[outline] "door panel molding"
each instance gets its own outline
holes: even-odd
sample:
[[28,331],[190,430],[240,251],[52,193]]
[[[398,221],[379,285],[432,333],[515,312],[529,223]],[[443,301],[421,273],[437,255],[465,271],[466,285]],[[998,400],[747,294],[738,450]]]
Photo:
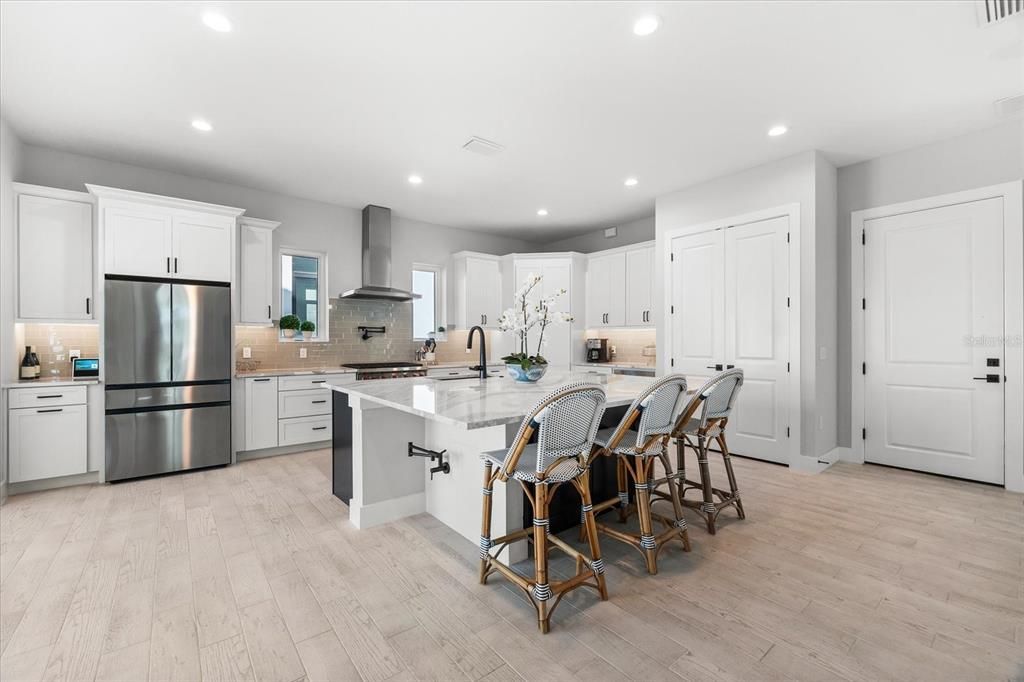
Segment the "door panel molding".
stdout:
[[846,460],[861,463],[865,461],[863,429],[867,428],[865,410],[866,383],[863,368],[866,361],[865,314],[862,301],[865,297],[865,250],[861,235],[870,240],[870,221],[933,209],[943,208],[1002,197],[1003,221],[1003,248],[1004,292],[1003,296],[1004,376],[1004,487],[1010,491],[1024,492],[1024,217],[1024,188],[1021,181],[1006,183],[857,211],[851,213],[851,421],[851,447]]

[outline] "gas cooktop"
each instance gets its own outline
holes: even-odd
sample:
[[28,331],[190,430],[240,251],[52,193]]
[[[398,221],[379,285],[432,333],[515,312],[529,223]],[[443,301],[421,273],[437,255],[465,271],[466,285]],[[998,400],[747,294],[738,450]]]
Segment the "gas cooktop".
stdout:
[[397,361],[391,361],[389,362],[359,363],[348,363],[341,365],[344,367],[359,370],[405,369],[418,369],[422,367],[421,363]]

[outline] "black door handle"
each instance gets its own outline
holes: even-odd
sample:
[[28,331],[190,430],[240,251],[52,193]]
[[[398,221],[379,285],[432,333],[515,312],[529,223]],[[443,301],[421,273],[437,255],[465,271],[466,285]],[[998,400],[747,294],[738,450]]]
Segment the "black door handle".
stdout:
[[271,306],[272,305],[268,305],[268,319],[272,319]]
[[167,256],[167,262],[166,266],[167,270],[167,274],[171,272],[171,258]]
[[176,257],[174,257],[174,273],[177,273],[178,271],[178,258]]
[[87,314],[91,314],[90,307],[90,299],[88,296],[86,299],[86,312]]
[[728,364],[724,367],[727,369],[731,369],[735,368],[735,365],[731,364]]
[[974,377],[973,380],[984,381],[987,383],[1000,383],[1000,376],[997,374],[988,374],[982,377]]
[[722,371],[723,369],[723,365],[721,364],[718,364],[714,365],[706,366],[706,368],[714,369],[718,371]]

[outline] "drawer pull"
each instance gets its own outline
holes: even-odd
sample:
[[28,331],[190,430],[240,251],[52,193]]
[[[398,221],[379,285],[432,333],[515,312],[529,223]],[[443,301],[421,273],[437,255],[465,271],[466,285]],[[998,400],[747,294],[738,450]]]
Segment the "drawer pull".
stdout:
[[326,430],[327,427],[325,426],[322,426],[318,427],[313,427],[312,430]]
[[55,408],[51,409],[47,409],[37,410],[37,413],[48,413],[61,412],[64,410],[61,408]]
[[326,383],[326,379],[321,379],[319,380],[312,380],[312,382],[310,383],[319,384]]
[[327,402],[326,400],[316,400],[312,401],[312,404],[323,404]]
[[64,394],[51,394],[47,395],[40,395],[36,396],[38,400],[39,399],[55,399],[62,398]]
[[270,380],[270,378],[258,378],[254,379],[254,382],[269,382]]

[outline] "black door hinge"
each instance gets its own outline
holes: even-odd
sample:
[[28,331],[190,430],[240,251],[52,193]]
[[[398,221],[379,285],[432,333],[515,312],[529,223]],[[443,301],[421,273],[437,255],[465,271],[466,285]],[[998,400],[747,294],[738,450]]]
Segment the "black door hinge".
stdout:
[[864,230],[862,230],[862,245],[865,245],[866,243],[866,231]]
[[787,243],[790,243],[790,234],[791,233],[787,232],[786,239]]
[[674,305],[671,305],[670,308],[670,314],[674,314]]
[[790,362],[787,362],[787,373],[791,372],[790,371]]
[[862,374],[865,375],[866,375],[866,362],[862,362]]
[[862,440],[866,440],[866,428],[862,428]]
[[791,302],[790,297],[787,297],[787,308],[789,308],[791,304]]
[[862,298],[862,310],[866,310],[866,298]]
[[674,263],[674,253],[670,253],[670,261],[673,261]]
[[786,431],[786,437],[789,438],[790,436],[790,427],[787,426]]
[[674,358],[670,359],[670,366],[673,366],[674,368]]

